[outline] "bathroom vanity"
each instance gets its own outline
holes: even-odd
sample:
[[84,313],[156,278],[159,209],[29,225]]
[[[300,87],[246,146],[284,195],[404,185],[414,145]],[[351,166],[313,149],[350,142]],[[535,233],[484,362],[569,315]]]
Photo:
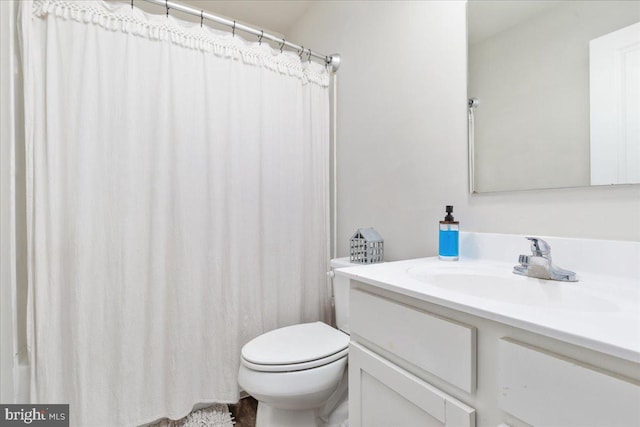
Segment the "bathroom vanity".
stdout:
[[473,233],[461,233],[461,260],[456,263],[429,258],[357,267],[336,271],[350,278],[351,342],[349,352],[350,426],[462,426],[495,427],[502,424],[513,426],[639,426],[640,420],[640,243],[548,238],[558,263],[577,272],[578,282],[558,282],[514,275],[512,271],[520,253],[526,253],[528,245],[522,236]]

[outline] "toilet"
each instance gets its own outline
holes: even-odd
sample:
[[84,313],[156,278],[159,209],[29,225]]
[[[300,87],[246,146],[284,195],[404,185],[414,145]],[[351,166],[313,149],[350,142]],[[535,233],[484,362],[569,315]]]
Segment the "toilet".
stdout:
[[[270,331],[253,339],[242,348],[238,382],[241,387],[258,401],[256,427],[338,427],[347,424],[347,363],[349,336],[348,313],[349,279],[342,277],[334,277],[332,270],[328,274],[332,282],[337,329],[322,322],[299,324]],[[350,263],[348,258],[331,259],[331,269],[360,265]]]

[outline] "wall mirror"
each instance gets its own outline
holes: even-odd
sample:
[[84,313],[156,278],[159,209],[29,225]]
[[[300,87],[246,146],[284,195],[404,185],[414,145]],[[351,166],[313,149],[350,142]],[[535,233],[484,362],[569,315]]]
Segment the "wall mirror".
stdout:
[[467,5],[468,33],[469,161],[472,192],[487,192],[640,183],[640,1],[510,1],[470,0]]

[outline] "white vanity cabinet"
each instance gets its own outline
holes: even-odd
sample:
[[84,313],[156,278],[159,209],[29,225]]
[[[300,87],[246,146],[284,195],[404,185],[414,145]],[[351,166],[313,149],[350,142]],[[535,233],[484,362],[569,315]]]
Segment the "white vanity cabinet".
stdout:
[[493,320],[362,282],[351,278],[350,304],[351,340],[349,359],[349,393],[350,427],[365,427],[461,426],[494,427],[504,425],[515,427],[533,426],[574,427],[640,427],[640,364],[540,335]]
[[394,355],[424,370],[429,371],[465,391],[472,392],[475,388],[475,360],[476,332],[475,328],[437,316],[410,306],[357,289],[352,289],[350,294],[351,332],[353,337],[349,353],[350,426],[374,427],[415,426],[475,427],[475,410],[455,398],[365,347],[368,344],[359,344],[358,340],[386,349]]

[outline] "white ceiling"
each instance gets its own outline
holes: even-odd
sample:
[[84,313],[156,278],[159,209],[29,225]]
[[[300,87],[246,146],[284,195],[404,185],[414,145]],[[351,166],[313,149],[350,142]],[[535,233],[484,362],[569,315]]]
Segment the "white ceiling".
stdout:
[[[312,6],[313,0],[171,0],[233,20],[258,28],[278,36],[285,36],[289,30],[308,10]],[[134,5],[150,13],[160,14],[164,13],[162,6],[150,4],[140,0],[134,0]],[[199,18],[174,11],[175,17],[199,23]]]

